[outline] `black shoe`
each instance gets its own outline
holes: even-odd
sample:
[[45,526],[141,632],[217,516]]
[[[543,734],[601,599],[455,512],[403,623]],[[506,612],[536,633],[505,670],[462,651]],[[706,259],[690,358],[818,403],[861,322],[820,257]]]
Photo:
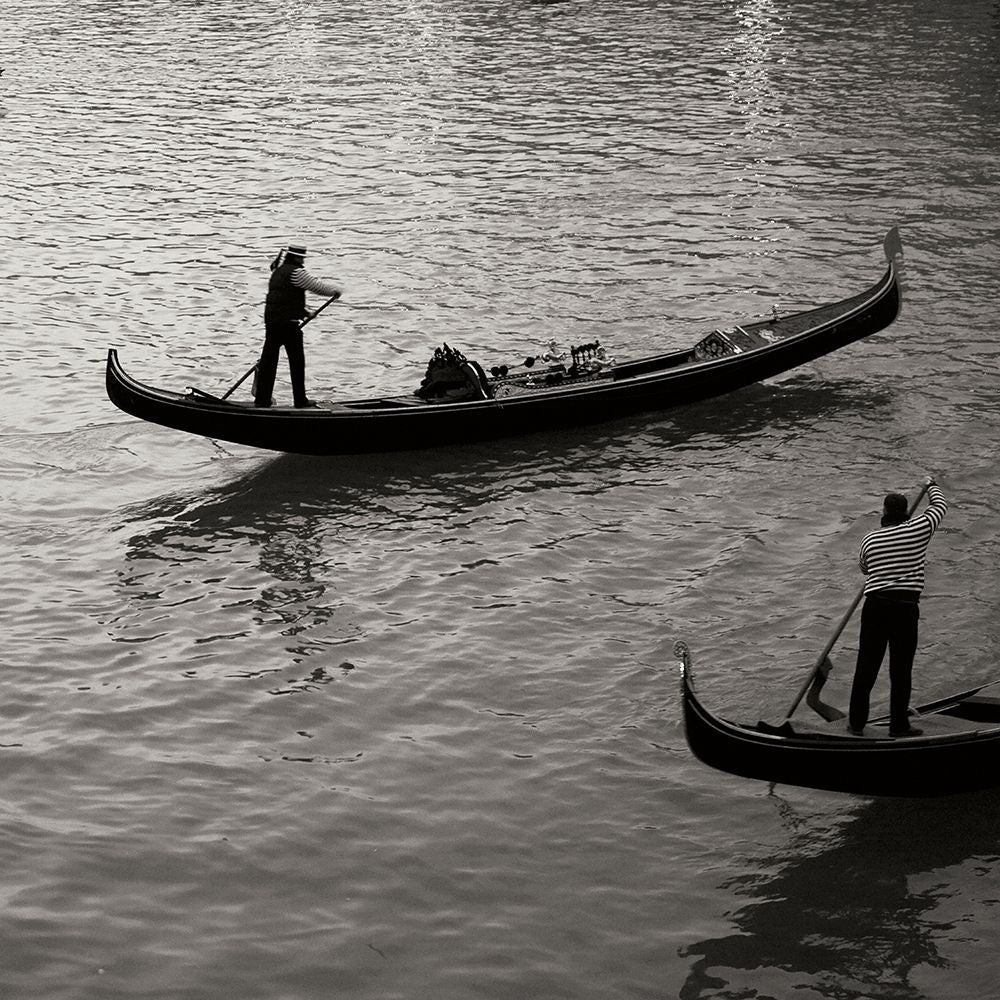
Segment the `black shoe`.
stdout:
[[302,401],[295,403],[295,408],[314,408],[318,407],[318,403],[310,399],[306,399]]
[[846,728],[849,734],[856,736],[860,736],[864,735],[864,727],[858,728],[853,727],[852,725],[848,724]]
[[890,728],[889,735],[893,738],[915,737],[923,734],[923,729],[910,726],[904,729],[896,729]]

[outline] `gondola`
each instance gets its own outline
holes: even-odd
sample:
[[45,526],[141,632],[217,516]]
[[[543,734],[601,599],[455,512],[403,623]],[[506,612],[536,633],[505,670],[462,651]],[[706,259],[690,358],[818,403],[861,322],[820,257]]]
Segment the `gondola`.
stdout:
[[827,720],[784,720],[781,724],[732,722],[712,715],[696,695],[689,648],[679,641],[673,649],[680,662],[684,722],[689,749],[703,763],[722,772],[773,783],[874,796],[930,797],[972,791],[1000,785],[1000,695],[996,694],[997,681],[913,708],[915,726],[923,730],[920,736],[890,738],[887,717],[873,719],[860,737],[849,734],[843,718]]
[[[884,329],[896,319],[900,306],[898,264],[901,242],[894,228],[883,241],[888,266],[882,277],[866,290],[835,303],[799,312],[712,330],[691,348],[620,363],[609,360],[599,341],[572,348],[565,358],[529,358],[513,367],[498,365],[488,375],[479,364],[450,348],[436,352],[420,390],[412,394],[320,403],[316,408],[255,407],[252,401],[234,401],[193,387],[181,392],[151,387],[127,375],[114,348],[107,353],[106,390],[115,406],[140,419],[207,437],[275,451],[319,455],[384,452],[492,439],[564,426],[592,423],[634,413],[663,410],[718,396],[788,371]],[[453,379],[435,378],[436,371],[449,370]]]

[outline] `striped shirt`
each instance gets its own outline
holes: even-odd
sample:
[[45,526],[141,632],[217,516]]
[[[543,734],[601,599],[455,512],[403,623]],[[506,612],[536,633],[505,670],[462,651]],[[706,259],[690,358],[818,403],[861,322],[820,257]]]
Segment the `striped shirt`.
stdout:
[[929,504],[921,514],[900,524],[876,529],[863,538],[860,549],[859,562],[861,570],[868,578],[863,592],[867,594],[888,589],[902,589],[919,592],[923,590],[926,551],[931,538],[947,513],[947,503],[941,490],[935,485],[930,485],[927,492]]
[[290,282],[297,287],[316,294],[328,296],[339,294],[341,290],[338,286],[327,280],[319,278],[313,275],[304,267],[299,267],[292,272],[289,278]]

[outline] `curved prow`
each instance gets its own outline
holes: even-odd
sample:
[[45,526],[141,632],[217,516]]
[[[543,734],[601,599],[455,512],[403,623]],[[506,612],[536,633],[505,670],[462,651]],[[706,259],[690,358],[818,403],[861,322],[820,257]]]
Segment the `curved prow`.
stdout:
[[689,648],[685,642],[679,640],[675,642],[673,649],[674,655],[678,658],[682,681],[682,692],[685,694],[689,693],[694,694],[694,682],[691,667],[691,660]]
[[891,263],[895,262],[896,258],[901,255],[903,251],[901,238],[897,227],[893,227],[886,235],[883,246],[887,261]]

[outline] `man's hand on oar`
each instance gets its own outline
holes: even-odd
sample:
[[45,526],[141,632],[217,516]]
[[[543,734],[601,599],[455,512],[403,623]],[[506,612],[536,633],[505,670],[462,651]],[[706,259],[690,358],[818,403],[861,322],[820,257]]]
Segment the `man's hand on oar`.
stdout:
[[[319,307],[300,322],[300,327],[303,327],[314,319],[329,305],[341,298],[341,293],[338,291]],[[248,378],[258,370],[259,360],[220,398],[225,401]],[[256,395],[255,384],[253,394]]]
[[328,306],[341,298],[341,292],[338,291],[319,307],[299,323],[300,328],[305,326],[314,319]]

